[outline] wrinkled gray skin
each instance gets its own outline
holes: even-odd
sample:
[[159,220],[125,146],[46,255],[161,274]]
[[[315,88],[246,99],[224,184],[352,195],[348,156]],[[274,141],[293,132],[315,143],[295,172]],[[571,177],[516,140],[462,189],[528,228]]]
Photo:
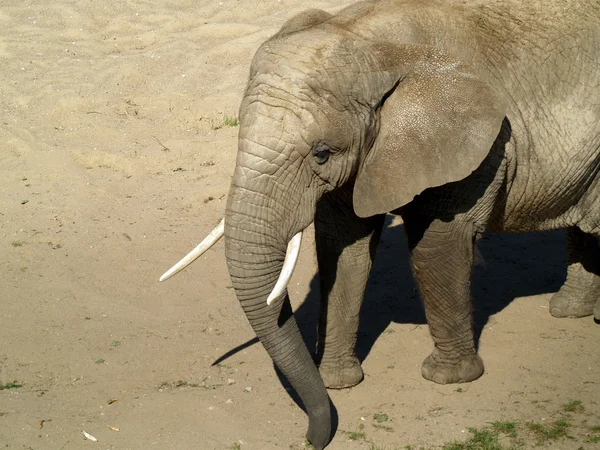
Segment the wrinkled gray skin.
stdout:
[[[469,286],[474,242],[483,231],[526,231],[570,228],[568,280],[551,301],[551,313],[556,316],[600,315],[599,239],[600,235],[600,26],[598,1],[449,1],[443,2],[382,0],[358,3],[333,16],[315,9],[294,17],[256,52],[240,113],[239,152],[226,212],[226,255],[233,286],[252,327],[274,361],[299,394],[309,415],[308,438],[318,450],[324,448],[331,438],[330,402],[325,387],[340,388],[357,385],[364,377],[355,350],[359,313],[367,280],[386,213],[401,214],[408,236],[413,266],[435,346],[422,368],[423,377],[438,383],[470,382],[483,374],[483,363],[475,351]],[[299,332],[286,294],[267,307],[266,298],[280,274],[288,240],[314,221],[322,296],[318,335],[317,367]]]

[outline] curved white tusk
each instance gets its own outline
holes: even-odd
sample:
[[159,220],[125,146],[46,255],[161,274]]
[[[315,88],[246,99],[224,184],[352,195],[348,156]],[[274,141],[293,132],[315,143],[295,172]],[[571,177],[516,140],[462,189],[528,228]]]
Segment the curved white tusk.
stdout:
[[292,238],[288,244],[283,266],[279,277],[272,292],[270,294],[267,299],[267,305],[269,305],[277,298],[284,293],[291,278],[294,271],[300,250],[302,237],[302,231],[300,231]]
[[219,223],[198,246],[197,246],[187,255],[159,278],[161,282],[169,278],[185,268],[212,246],[224,235],[224,218]]

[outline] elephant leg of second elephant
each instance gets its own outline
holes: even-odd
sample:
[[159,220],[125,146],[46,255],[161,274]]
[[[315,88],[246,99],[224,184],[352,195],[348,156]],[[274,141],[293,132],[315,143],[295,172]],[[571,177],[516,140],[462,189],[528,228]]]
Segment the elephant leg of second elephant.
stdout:
[[580,230],[576,227],[571,227],[568,231],[567,278],[563,286],[552,298],[550,302],[550,313],[556,317],[583,317],[593,314],[596,303],[600,301],[600,246],[597,238]]
[[470,295],[470,278],[473,259],[474,231],[471,223],[444,222],[436,219],[426,226],[417,226],[405,221],[411,252],[413,269],[423,301],[431,335],[435,345],[432,354],[425,359],[422,368],[422,377],[440,384],[468,382],[478,378],[483,372],[483,362],[475,351],[472,317],[472,305]]
[[326,387],[337,389],[352,387],[363,380],[363,372],[355,351],[360,311],[369,274],[377,245],[380,237],[385,215],[361,219],[354,214],[350,194],[335,192],[322,197],[318,204],[315,219],[316,244],[320,278],[321,298],[319,321],[317,354],[316,358],[320,372]]

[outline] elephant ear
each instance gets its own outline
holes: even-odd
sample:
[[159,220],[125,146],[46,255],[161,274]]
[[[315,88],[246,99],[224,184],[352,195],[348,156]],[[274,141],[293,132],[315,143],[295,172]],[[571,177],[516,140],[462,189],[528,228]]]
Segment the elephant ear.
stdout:
[[471,174],[481,163],[487,155],[500,131],[502,122],[506,114],[503,100],[487,83],[478,78],[470,67],[431,47],[396,49],[390,53],[405,66],[400,72],[399,81],[381,97],[379,115],[380,129],[358,172],[354,189],[354,208],[357,215],[363,217],[389,212],[410,202],[425,189],[460,180]]

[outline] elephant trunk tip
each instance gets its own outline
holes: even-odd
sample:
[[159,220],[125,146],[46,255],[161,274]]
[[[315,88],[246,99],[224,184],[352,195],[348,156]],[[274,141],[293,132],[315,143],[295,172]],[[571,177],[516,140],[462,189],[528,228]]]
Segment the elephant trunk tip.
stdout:
[[307,439],[316,450],[322,450],[329,444],[333,437],[334,432],[332,432],[332,411],[336,411],[334,407],[329,398],[327,407],[318,408],[311,411],[309,411],[309,425],[306,437]]

